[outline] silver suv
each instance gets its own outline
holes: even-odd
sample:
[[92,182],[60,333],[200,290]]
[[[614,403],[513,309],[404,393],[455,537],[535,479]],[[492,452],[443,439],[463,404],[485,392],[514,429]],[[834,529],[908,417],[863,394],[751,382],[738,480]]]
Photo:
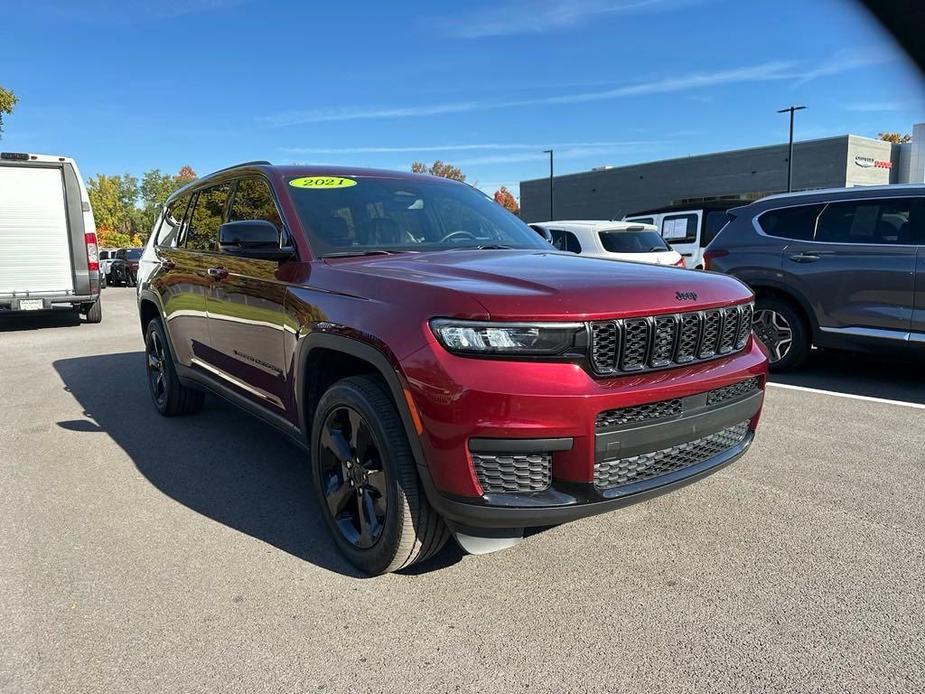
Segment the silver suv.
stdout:
[[836,189],[772,196],[729,211],[731,219],[705,251],[705,268],[735,276],[750,286],[757,296],[754,330],[768,348],[772,371],[782,371],[799,367],[813,346],[882,353],[890,351],[925,354],[925,185],[893,185],[875,187]]

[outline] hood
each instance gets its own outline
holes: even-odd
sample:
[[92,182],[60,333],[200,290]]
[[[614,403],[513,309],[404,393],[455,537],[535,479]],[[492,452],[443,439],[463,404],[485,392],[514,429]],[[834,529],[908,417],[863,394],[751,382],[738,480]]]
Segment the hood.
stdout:
[[364,282],[357,275],[365,276],[371,288],[382,292],[382,280],[418,285],[424,292],[429,287],[465,295],[483,305],[492,320],[583,320],[688,311],[723,306],[748,300],[753,294],[744,284],[728,276],[679,268],[586,257],[569,253],[527,250],[460,250],[444,252],[363,257],[328,261],[332,269],[353,275],[349,284],[359,289]]

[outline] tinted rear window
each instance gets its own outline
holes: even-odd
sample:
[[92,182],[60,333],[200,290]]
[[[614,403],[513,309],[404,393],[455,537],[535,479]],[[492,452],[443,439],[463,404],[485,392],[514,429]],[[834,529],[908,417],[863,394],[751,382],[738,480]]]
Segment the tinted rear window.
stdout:
[[616,253],[642,253],[666,251],[671,250],[659,234],[655,231],[644,230],[642,231],[604,231],[599,233],[602,245],[606,251]]
[[763,232],[768,235],[783,238],[799,240],[812,240],[814,235],[817,219],[824,206],[818,204],[783,208],[775,210],[770,210],[758,216],[758,223]]
[[137,248],[127,250],[125,255],[127,259],[132,260],[136,260],[140,259],[142,255],[143,249]]

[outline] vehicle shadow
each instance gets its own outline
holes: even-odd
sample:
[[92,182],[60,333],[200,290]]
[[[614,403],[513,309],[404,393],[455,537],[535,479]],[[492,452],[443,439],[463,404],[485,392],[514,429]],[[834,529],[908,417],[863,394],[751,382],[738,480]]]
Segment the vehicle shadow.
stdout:
[[925,404],[925,365],[910,360],[888,360],[859,353],[814,349],[805,365],[795,372],[771,375],[771,382],[826,390],[853,395],[881,398],[920,404]]
[[[329,537],[314,496],[307,454],[276,430],[218,398],[208,396],[202,412],[188,417],[164,418],[156,414],[150,401],[144,376],[144,353],[138,351],[58,360],[53,365],[65,385],[91,420],[58,421],[58,426],[76,432],[105,432],[127,453],[139,471],[160,491],[196,512],[325,569],[358,578],[366,577],[344,560]],[[458,562],[462,554],[455,542],[450,542],[437,556],[407,571],[419,575]]]
[[30,330],[55,327],[75,326],[83,322],[77,310],[57,309],[55,310],[30,313],[18,313],[5,315],[0,312],[0,332],[8,332]]

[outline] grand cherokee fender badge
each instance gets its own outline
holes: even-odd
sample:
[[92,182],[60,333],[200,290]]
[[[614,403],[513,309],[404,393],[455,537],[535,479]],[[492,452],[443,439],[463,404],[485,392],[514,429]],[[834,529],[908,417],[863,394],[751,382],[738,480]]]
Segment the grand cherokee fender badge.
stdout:
[[688,291],[687,292],[677,291],[675,295],[678,301],[697,301],[698,295],[696,292]]

